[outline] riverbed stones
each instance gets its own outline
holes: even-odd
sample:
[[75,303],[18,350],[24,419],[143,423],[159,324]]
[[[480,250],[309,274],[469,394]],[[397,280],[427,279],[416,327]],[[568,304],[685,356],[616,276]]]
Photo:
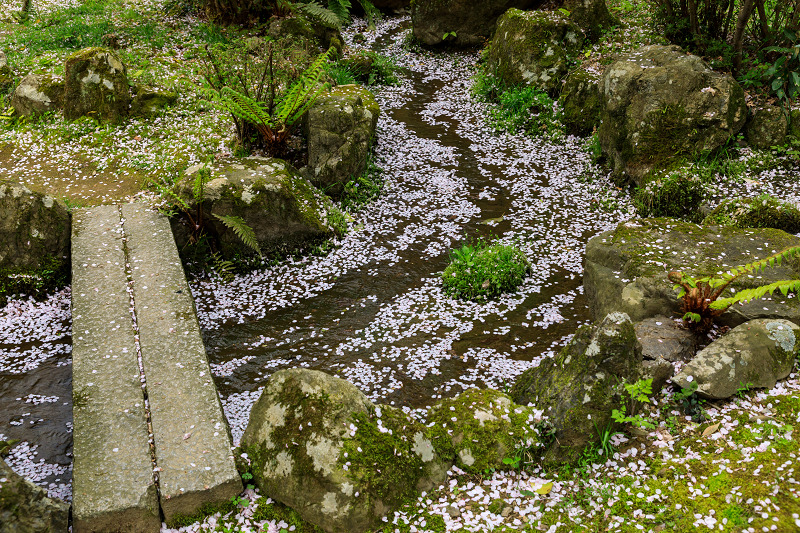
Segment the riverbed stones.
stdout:
[[[323,194],[305,179],[288,163],[279,159],[256,157],[250,157],[216,171],[205,185],[202,206],[206,223],[211,234],[218,238],[223,255],[230,256],[239,253],[252,253],[230,227],[223,223],[217,216],[232,216],[241,218],[253,231],[263,253],[284,253],[293,251],[300,247],[345,233],[346,225],[344,214]],[[176,190],[196,213],[197,201],[192,193],[198,172],[203,172],[198,166],[187,170],[187,176],[177,185]],[[175,226],[176,238],[180,245],[185,241],[185,230]]]
[[605,69],[600,85],[602,104],[599,137],[604,153],[608,155],[618,179],[626,178],[637,181],[654,167],[663,167],[680,158],[719,147],[740,131],[747,118],[743,89],[731,76],[714,72],[699,57],[685,54],[678,46],[653,46],[644,47],[621,57]]
[[566,127],[568,134],[577,135],[587,135],[592,133],[595,127],[599,124],[600,110],[599,74],[584,67],[579,67],[567,76],[560,94],[559,100],[563,110],[562,119]]
[[21,116],[36,116],[50,112],[54,112],[61,108],[64,100],[64,82],[62,78],[47,74],[29,74],[22,79],[14,91],[11,98],[11,104],[17,114]]
[[277,372],[269,378],[259,399],[254,406],[242,442],[242,448],[252,462],[251,467],[255,481],[262,493],[295,509],[301,517],[328,532],[363,532],[377,525],[382,517],[394,509],[417,490],[429,490],[445,480],[449,464],[440,459],[426,433],[426,428],[397,409],[372,404],[356,387],[346,381],[318,371],[297,368]]
[[[773,254],[792,246],[800,245],[800,238],[775,229],[755,229],[697,225],[670,219],[653,218],[621,223],[617,228],[594,237],[587,243],[584,270],[584,287],[593,317],[602,317],[613,311],[625,312],[636,321],[660,315],[682,317],[680,301],[666,274],[671,271],[684,271],[696,277],[713,275]],[[733,326],[755,318],[784,318],[796,322],[800,321],[800,306],[797,299],[776,295],[732,307],[716,319],[719,324]],[[731,285],[736,290],[759,286],[781,280],[800,278],[800,260],[793,258],[771,268],[764,269],[750,277],[744,276]]]
[[800,350],[800,326],[793,322],[779,319],[759,319],[749,321],[736,327],[698,353],[692,361],[683,367],[680,373],[673,377],[672,381],[683,388],[689,388],[692,383],[697,383],[697,393],[704,397],[714,399],[724,399],[732,396],[742,389],[761,388],[772,388],[778,380],[788,376],[793,368],[797,355]]
[[790,117],[789,113],[780,106],[766,105],[762,105],[750,110],[749,117],[744,129],[745,139],[750,146],[757,149],[767,150],[774,146],[785,145],[787,134],[789,130]]
[[241,492],[242,484],[233,460],[230,435],[210,369],[191,295],[167,218],[141,204],[124,204],[121,209],[127,241],[127,260],[132,270],[133,293],[142,362],[147,382],[147,390],[155,447],[155,457],[159,472],[159,499],[165,520],[170,524],[177,516],[193,516],[203,505],[224,503]]
[[309,173],[313,184],[332,196],[339,196],[349,180],[362,174],[366,168],[368,154],[375,139],[375,133],[380,112],[380,108],[369,90],[359,85],[344,85],[335,88],[317,98],[308,113],[308,159]]
[[127,116],[131,99],[129,85],[125,66],[114,51],[98,47],[93,47],[80,50],[67,57],[65,65],[65,99],[64,115],[69,121],[84,116],[90,116],[105,121],[116,122]]
[[491,44],[487,60],[487,70],[508,85],[525,85],[535,87],[555,95],[561,90],[562,82],[569,72],[568,58],[577,54],[584,40],[583,32],[577,25],[559,12],[543,11],[523,11],[511,8],[498,19],[496,32]]
[[446,43],[462,46],[472,46],[481,44],[493,35],[498,18],[510,8],[528,9],[540,4],[540,0],[487,0],[479,2],[464,0],[414,0],[411,4],[411,17],[413,29],[413,35],[423,43],[430,46],[440,45]]
[[508,467],[503,461],[522,450],[534,455],[542,445],[541,411],[537,413],[533,408],[514,404],[510,397],[498,391],[471,389],[452,399],[443,400],[432,408],[428,417],[431,439],[441,456],[453,458],[457,466],[467,472],[479,474],[489,469],[502,469]]
[[69,505],[59,500],[49,498],[45,489],[34,484],[15,473],[4,461],[0,458],[0,533],[62,533],[68,530]]
[[554,431],[554,441],[543,457],[546,463],[565,463],[577,460],[589,442],[596,440],[599,428],[604,430],[611,421],[611,412],[621,404],[621,383],[632,383],[638,381],[642,354],[631,319],[625,313],[610,313],[594,326],[582,326],[556,357],[544,359],[538,366],[525,371],[516,381],[511,391],[511,397],[517,404],[533,406],[543,410]]
[[64,203],[50,196],[34,192],[22,185],[12,182],[0,181],[0,299],[5,296],[3,286],[24,286],[23,278],[29,279],[33,276],[45,285],[67,271],[70,253],[70,215]]
[[125,531],[158,532],[161,524],[156,484],[154,480],[145,405],[127,287],[128,281],[119,208],[114,205],[74,211],[72,248],[73,266],[72,294],[73,340],[72,360],[73,374],[73,443],[74,455],[73,478],[73,528],[76,533]]
[[800,233],[800,209],[793,204],[768,196],[763,196],[752,198],[739,197],[723,200],[703,221],[703,225],[716,225],[746,228],[772,228],[779,229],[791,234]]

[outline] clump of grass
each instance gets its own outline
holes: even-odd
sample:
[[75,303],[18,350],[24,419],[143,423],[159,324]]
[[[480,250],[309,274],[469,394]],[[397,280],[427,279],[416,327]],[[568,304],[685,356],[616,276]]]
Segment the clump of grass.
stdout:
[[346,183],[340,199],[342,210],[353,214],[379,196],[384,186],[384,179],[382,175],[383,169],[376,164],[373,152],[371,150],[367,158],[366,168],[364,172],[361,176],[355,177]]
[[692,167],[688,166],[670,170],[651,172],[634,194],[633,203],[641,217],[667,217],[697,221],[699,208],[707,194],[703,176]]
[[530,263],[522,252],[515,246],[498,243],[488,243],[479,239],[476,243],[468,243],[451,252],[451,262],[442,275],[444,290],[451,297],[465,300],[484,301],[515,290],[523,281],[530,271]]
[[721,203],[709,216],[704,219],[703,224],[710,225],[732,226],[742,228],[775,228],[794,234],[800,232],[800,211],[794,205],[765,194],[755,198],[736,198],[727,200]]
[[338,66],[350,73],[356,82],[369,86],[376,85],[395,85],[399,84],[399,80],[395,73],[400,69],[390,58],[371,51],[362,51],[338,62]]

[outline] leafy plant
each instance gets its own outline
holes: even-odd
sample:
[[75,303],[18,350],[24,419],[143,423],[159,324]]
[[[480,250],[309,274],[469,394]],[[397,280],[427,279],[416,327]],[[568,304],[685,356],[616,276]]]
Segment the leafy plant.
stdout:
[[372,51],[363,51],[352,55],[340,61],[339,64],[347,68],[357,82],[370,86],[375,85],[396,85],[400,83],[396,73],[399,68],[391,59]]
[[449,39],[453,40],[457,37],[457,33],[455,31],[451,31],[443,34],[442,39],[442,41],[446,41]]
[[451,252],[451,262],[442,275],[444,290],[450,297],[480,301],[495,297],[505,292],[510,292],[520,285],[530,270],[530,265],[524,254],[516,247],[499,243],[489,244],[481,239],[475,244],[467,243]]
[[788,105],[800,94],[800,30],[795,31],[787,29],[783,33],[790,46],[773,46],[765,48],[765,51],[779,54],[778,58],[768,67],[764,74],[773,93]]
[[647,402],[652,392],[652,379],[643,379],[631,384],[623,384],[628,397],[627,403],[623,403],[619,409],[612,409],[612,419],[618,423],[629,423],[637,427],[644,429],[654,429],[655,425],[637,412],[640,405]]
[[[277,97],[275,83],[269,84],[269,93],[264,95],[261,90],[252,96],[225,85],[221,75],[217,81],[218,87],[209,79],[210,88],[206,89],[209,100],[219,108],[230,113],[234,119],[241,142],[246,123],[253,126],[259,133],[270,155],[279,156],[285,154],[287,141],[301,117],[313,103],[321,92],[328,87],[321,80],[325,65],[335,49],[331,48],[319,56],[291,86],[284,94]],[[273,49],[270,43],[268,51],[270,58],[270,69],[263,72],[264,79],[271,70]],[[260,89],[267,87],[262,84]],[[212,64],[216,64],[212,57]]]
[[688,388],[683,388],[673,395],[673,400],[677,403],[680,408],[686,415],[691,416],[696,423],[702,423],[705,419],[705,414],[702,406],[706,402],[696,394],[698,387],[698,382],[694,381],[690,383]]
[[778,265],[785,259],[800,257],[800,246],[795,246],[746,265],[736,267],[720,275],[695,278],[681,271],[668,272],[668,279],[675,284],[675,289],[679,289],[678,298],[682,300],[683,318],[690,327],[700,332],[706,332],[712,327],[713,321],[735,303],[744,303],[771,294],[778,290],[785,296],[790,292],[800,291],[800,280],[784,280],[757,287],[739,290],[733,296],[721,298],[724,291],[735,281],[744,275],[756,274],[764,269]]
[[241,217],[229,215],[219,215],[215,214],[214,216],[223,223],[226,227],[230,228],[239,239],[247,246],[254,250],[258,255],[262,255],[261,250],[254,231]]

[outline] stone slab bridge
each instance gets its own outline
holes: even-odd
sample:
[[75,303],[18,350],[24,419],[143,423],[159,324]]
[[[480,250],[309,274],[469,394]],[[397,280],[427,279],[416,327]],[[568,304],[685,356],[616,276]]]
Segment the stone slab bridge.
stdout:
[[230,435],[204,349],[194,306],[167,218],[142,205],[129,204],[121,206],[103,206],[74,210],[72,230],[73,398],[74,409],[73,524],[74,532],[157,532],[163,520],[169,522],[180,515],[193,515],[203,503],[227,501],[243,489],[233,461]]

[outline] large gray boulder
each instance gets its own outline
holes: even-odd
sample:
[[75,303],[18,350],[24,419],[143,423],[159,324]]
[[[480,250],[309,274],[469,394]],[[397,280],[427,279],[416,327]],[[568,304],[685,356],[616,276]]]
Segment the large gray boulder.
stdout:
[[[431,46],[448,43],[464,46],[480,45],[493,35],[498,18],[510,8],[528,9],[536,7],[543,2],[539,0],[486,0],[479,2],[467,0],[412,0],[411,5],[411,16],[414,36],[423,43]],[[445,39],[446,34],[450,35]]]
[[699,152],[712,150],[722,145],[732,136],[740,131],[747,117],[743,90],[731,76],[714,72],[699,57],[686,54],[676,46],[648,46],[619,58],[606,69],[601,80],[602,118],[599,133],[602,148],[613,164],[615,175],[620,179],[623,175],[638,182],[651,168],[664,167],[674,160]]
[[683,388],[689,388],[693,382],[697,384],[697,393],[710,399],[723,399],[733,396],[739,389],[760,388],[772,388],[778,380],[789,376],[800,348],[800,326],[793,322],[779,319],[757,319],[741,324],[699,352],[692,361],[683,367],[680,373],[673,377],[672,381]]
[[503,461],[523,449],[534,452],[543,445],[541,416],[537,414],[534,408],[514,404],[509,396],[496,390],[471,389],[452,399],[446,399],[432,407],[428,419],[432,443],[442,457],[452,458],[460,468],[467,472],[478,474],[490,469],[508,468]]
[[337,87],[319,97],[308,111],[308,164],[310,178],[313,184],[332,196],[338,196],[343,190],[344,186],[349,180],[362,174],[366,167],[368,153],[374,140],[380,109],[371,92],[360,85],[346,85]]
[[354,386],[346,381],[317,371],[297,368],[279,371],[270,377],[259,399],[254,406],[241,444],[251,462],[255,482],[262,493],[295,509],[302,518],[329,532],[363,532],[377,525],[382,517],[397,507],[417,490],[429,490],[445,480],[450,463],[440,459],[426,435],[426,428],[397,409],[374,405]]
[[[346,231],[346,219],[342,212],[324,195],[299,174],[289,163],[279,159],[255,157],[250,157],[216,172],[205,185],[202,203],[205,223],[212,234],[218,238],[224,256],[249,251],[235,232],[217,217],[240,217],[254,232],[262,252],[266,254],[290,252],[304,245],[342,234]],[[194,214],[198,200],[192,195],[197,174],[201,171],[199,165],[189,169],[186,176],[176,187],[177,194],[184,198]],[[174,223],[173,227],[179,246],[186,242],[186,233]]]
[[609,11],[605,0],[564,0],[563,7],[570,13],[569,18],[578,24],[584,31],[587,37],[593,42],[597,41],[600,37],[603,30],[619,24],[620,23]]
[[544,359],[538,366],[524,372],[516,381],[510,394],[515,403],[543,409],[555,432],[555,441],[545,455],[545,461],[551,463],[570,462],[579,458],[588,443],[596,439],[599,429],[605,429],[610,422],[612,410],[621,406],[621,382],[633,383],[638,380],[642,358],[641,349],[631,319],[623,313],[611,313],[595,326],[582,326],[556,357]]
[[588,69],[581,67],[569,73],[564,83],[559,100],[563,110],[562,119],[569,134],[578,135],[587,135],[592,133],[595,127],[599,124],[600,114],[600,96],[599,85],[600,75]]
[[568,56],[577,54],[584,40],[583,32],[577,25],[559,12],[541,11],[522,11],[518,9],[510,9],[498,19],[496,32],[491,44],[487,60],[487,71],[500,78],[505,84],[512,85],[522,84],[535,87],[555,94],[560,91],[563,79],[568,75]]
[[61,109],[64,99],[64,83],[63,79],[50,75],[38,74],[29,74],[22,79],[12,94],[11,104],[19,116],[36,116]]
[[4,461],[0,458],[0,533],[62,533],[68,531],[69,505],[59,500],[49,498],[46,491],[21,477],[12,470]]
[[[614,311],[627,313],[635,321],[660,315],[682,316],[680,301],[667,275],[670,271],[683,271],[697,277],[713,275],[800,244],[800,238],[775,229],[744,229],[714,226],[702,226],[670,219],[655,218],[623,223],[615,229],[596,236],[587,243],[584,270],[584,287],[593,315],[596,319]],[[800,306],[797,298],[784,298],[777,294],[773,297],[733,306],[716,320],[721,324],[734,326],[755,318],[784,318],[800,322]],[[742,277],[731,286],[737,290],[759,286],[781,280],[800,278],[800,260],[793,258],[774,268],[768,268],[750,277]]]
[[783,145],[786,141],[786,136],[789,131],[790,119],[789,113],[780,106],[764,105],[750,110],[749,118],[744,128],[745,139],[751,147],[764,150],[769,149],[773,146]]
[[47,285],[49,281],[56,278],[68,264],[70,253],[70,215],[64,203],[50,196],[34,192],[22,185],[11,182],[0,181],[0,302],[5,296],[3,290],[26,286],[25,281],[35,279],[40,285]]
[[84,116],[90,116],[106,121],[116,122],[128,115],[131,98],[129,85],[125,66],[115,52],[104,48],[94,47],[80,50],[67,57],[65,65],[65,100],[64,115],[69,121]]

